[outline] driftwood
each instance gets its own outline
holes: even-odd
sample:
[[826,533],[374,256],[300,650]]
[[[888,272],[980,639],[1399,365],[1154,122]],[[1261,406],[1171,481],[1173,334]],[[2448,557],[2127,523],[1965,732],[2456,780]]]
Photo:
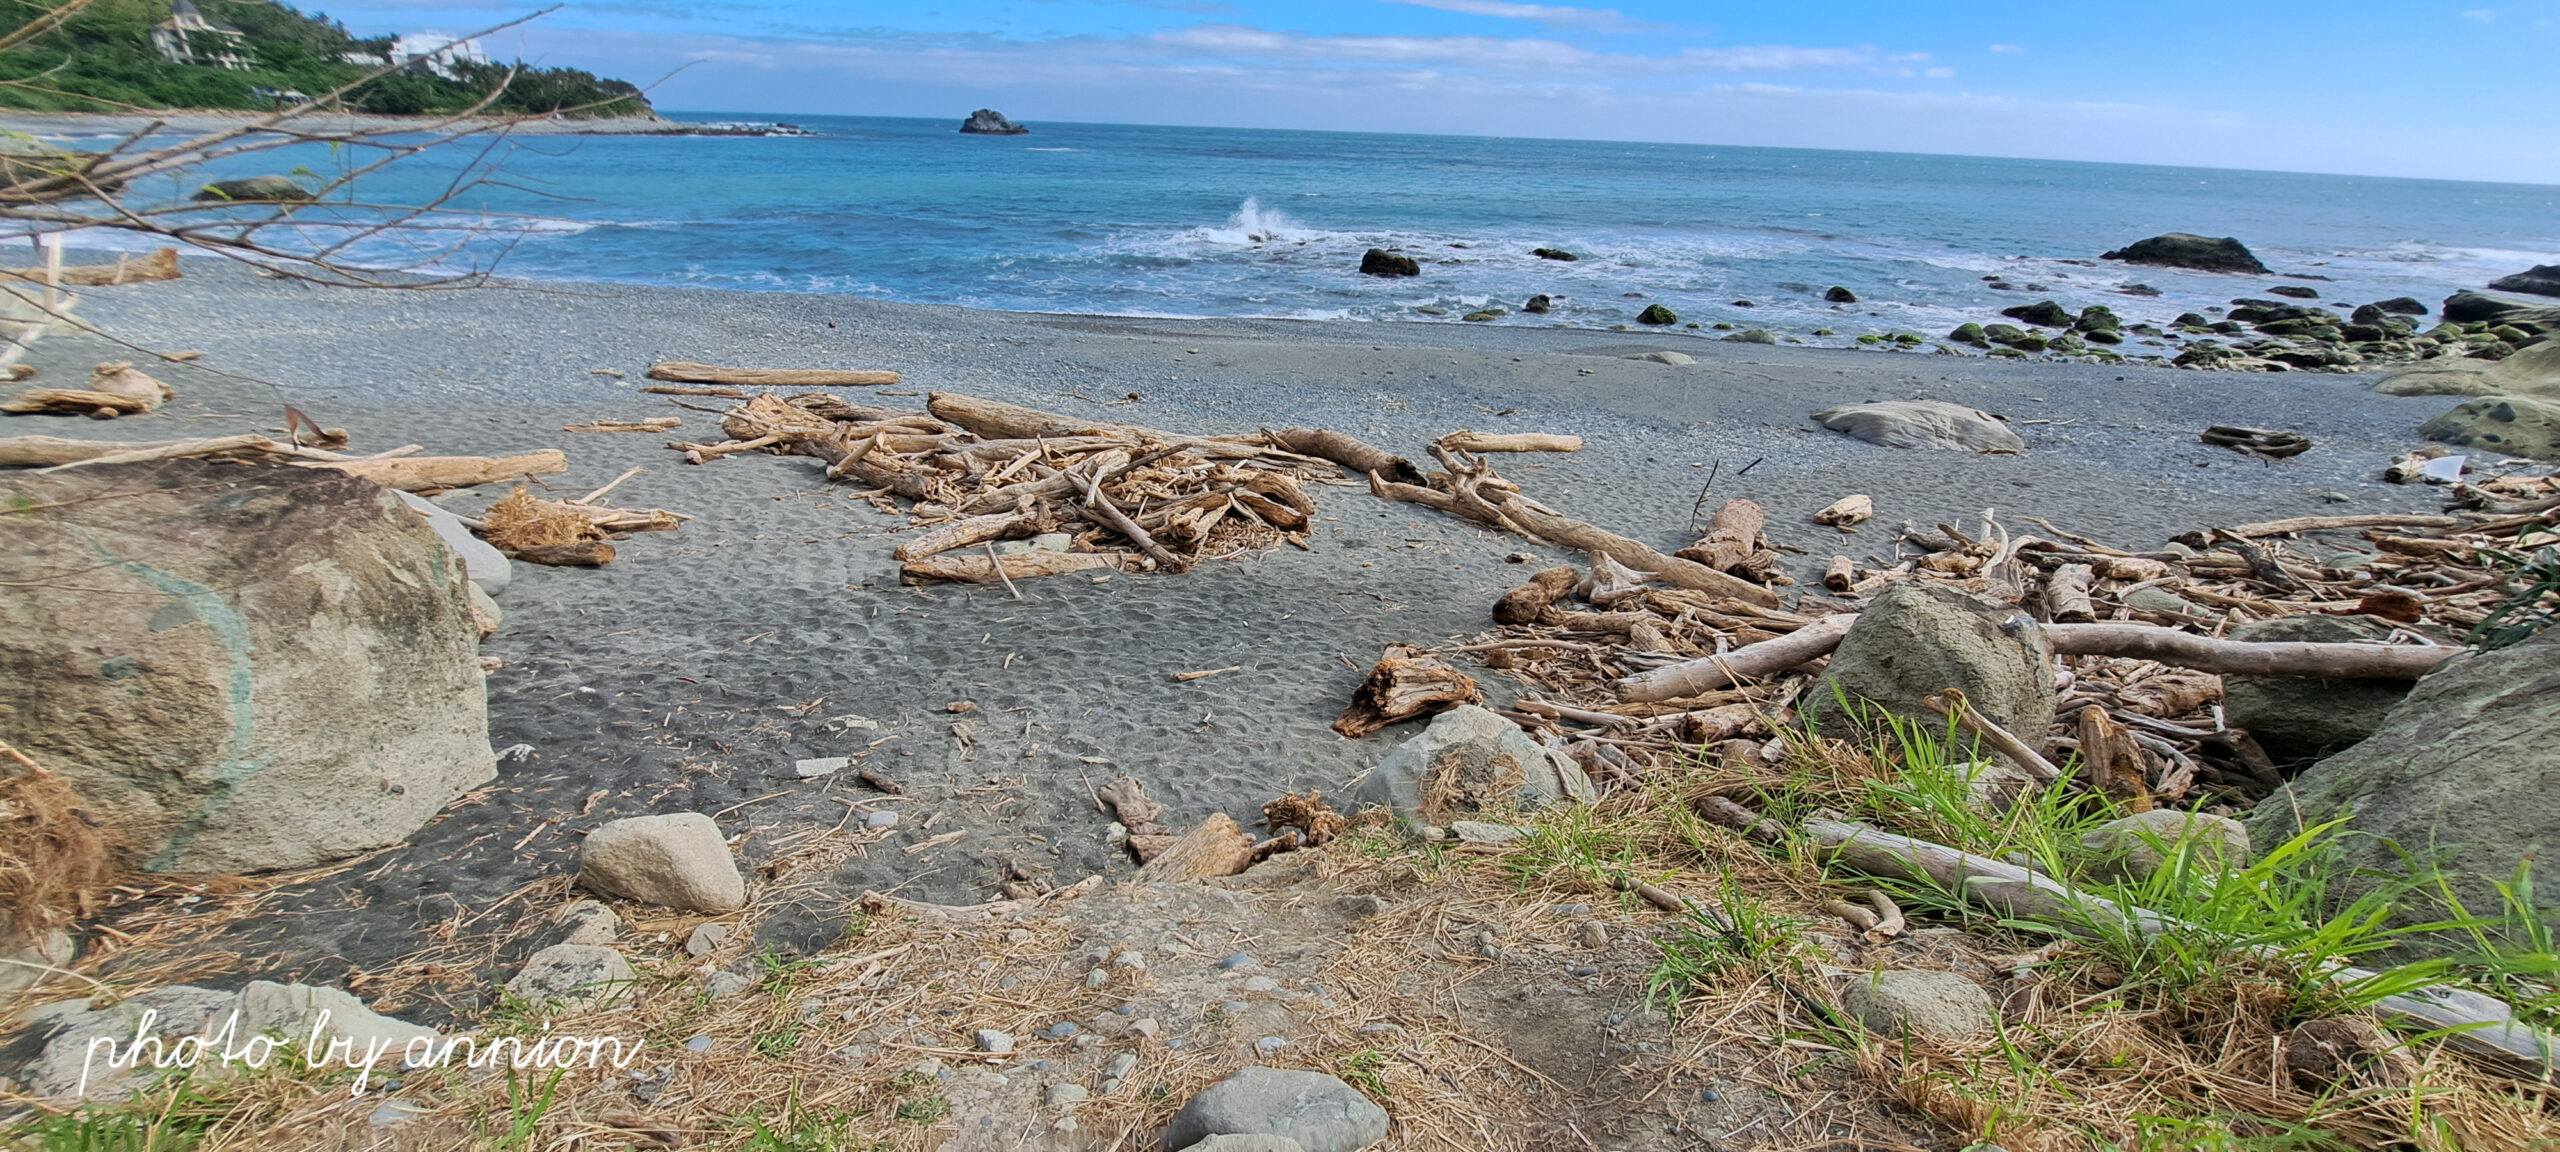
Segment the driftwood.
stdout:
[[2090,790],[2122,803],[2126,811],[2138,813],[2151,810],[2153,806],[2145,764],[2134,734],[2110,720],[2105,709],[2095,704],[2082,708],[2077,718],[2081,780]]
[[665,381],[767,387],[805,387],[870,386],[896,384],[901,378],[898,372],[881,370],[775,369],[724,367],[690,362],[670,361],[652,365],[645,374],[651,379]]
[[0,277],[42,284],[47,283],[65,286],[108,286],[181,278],[176,248],[163,247],[138,260],[121,254],[113,264],[63,266],[57,269],[34,267],[0,270]]
[[561,429],[565,432],[580,433],[620,433],[639,432],[650,433],[666,431],[682,425],[679,417],[650,417],[635,421],[599,419],[583,424],[566,425]]
[[2066,564],[2057,567],[2047,580],[2044,596],[2047,612],[2052,621],[2068,623],[2085,623],[2095,620],[2095,609],[2091,598],[2090,583],[2094,575],[2090,565]]
[[1347,738],[1359,739],[1398,722],[1438,713],[1480,699],[1477,682],[1416,646],[1390,643],[1332,728]]
[[[1868,875],[1936,886],[2005,918],[2042,921],[2081,935],[2132,931],[2149,936],[2188,930],[2188,926],[2154,912],[2083,892],[2041,873],[1938,844],[1867,827],[1819,818],[1805,821],[1801,829],[1826,856]],[[2443,1035],[2446,1045],[2537,1080],[2560,1072],[2560,1039],[2518,1020],[2511,1007],[2486,995],[2453,988],[2435,988],[2381,999],[2372,1006],[2380,1014],[2410,1021]],[[2352,984],[2378,975],[2370,969],[2343,967],[2327,975],[2332,984]]]
[[1674,554],[1721,572],[1746,571],[1756,578],[1764,578],[1774,565],[1775,553],[1768,549],[1763,531],[1766,523],[1765,510],[1758,503],[1745,499],[1732,499],[1724,502],[1711,517],[1704,534],[1697,542]]
[[2459,526],[2462,522],[2456,517],[2425,515],[2349,515],[2345,516],[2302,517],[2241,525],[2220,530],[2234,536],[2254,538],[2328,529],[2402,527],[2442,528]]
[[[2252,642],[2217,639],[2146,624],[2109,622],[2086,624],[2048,624],[2043,627],[2057,654],[2143,658],[2202,672],[2294,677],[2415,679],[2465,648],[2440,645],[2391,645],[2375,643]],[[1716,689],[1736,681],[1723,670],[1731,667],[1748,679],[1791,668],[1833,651],[1857,617],[1846,613],[1824,618],[1819,625],[1741,648],[1721,656],[1687,661],[1627,677],[1620,682],[1625,700],[1659,701]]]
[[101,419],[152,411],[160,402],[155,399],[82,389],[31,388],[23,391],[0,404],[0,413],[17,414],[89,415]]
[[1017,539],[1037,534],[1045,529],[1049,519],[1035,510],[1015,513],[1000,513],[968,518],[940,526],[893,549],[892,557],[902,562],[916,560],[961,548],[996,540]]
[[1815,523],[1839,528],[1846,531],[1874,517],[1874,508],[1871,498],[1866,495],[1859,494],[1845,497],[1815,514],[1813,518]]
[[92,441],[38,435],[0,438],[0,467],[56,467],[85,463],[121,463],[184,457],[218,457],[257,458],[294,455],[293,451],[261,434],[238,435],[197,439],[140,442]]
[[1342,466],[1359,476],[1375,474],[1394,482],[1420,486],[1426,482],[1425,476],[1412,462],[1343,433],[1318,428],[1290,428],[1266,433],[1272,441],[1289,452],[1326,460]]
[[554,449],[516,456],[502,457],[464,456],[309,462],[301,466],[334,469],[367,479],[388,488],[421,493],[468,487],[537,475],[556,474],[568,470],[564,452]]
[[1529,582],[1506,593],[1493,607],[1492,616],[1497,623],[1520,624],[1536,621],[1556,601],[1571,593],[1577,582],[1577,574],[1570,566],[1558,566],[1543,570],[1533,575]]
[[1950,718],[2037,779],[2047,781],[2061,779],[2062,772],[2026,742],[1972,708],[1964,693],[1958,688],[1950,687],[1941,694],[1925,697],[1923,702],[1932,710]]
[[592,540],[572,543],[538,545],[507,551],[506,555],[515,560],[550,566],[592,567],[610,563],[616,558],[616,551],[611,544],[600,540]]
[[[1189,831],[1150,852],[1135,878],[1139,882],[1185,882],[1235,875],[1251,865],[1256,857],[1256,842],[1225,813],[1214,813]],[[1133,846],[1140,837],[1132,837]]]
[[1126,554],[1057,552],[1037,549],[1013,555],[997,557],[982,555],[943,555],[926,557],[901,565],[901,576],[907,583],[945,582],[991,584],[1013,579],[1027,579],[1102,569],[1117,570],[1134,559]]
[[1835,555],[1827,562],[1822,582],[1825,588],[1833,592],[1848,592],[1856,586],[1858,577],[1855,562],[1845,555]]
[[1454,452],[1474,453],[1579,452],[1584,445],[1580,436],[1535,433],[1485,434],[1462,430],[1441,437],[1435,446]]

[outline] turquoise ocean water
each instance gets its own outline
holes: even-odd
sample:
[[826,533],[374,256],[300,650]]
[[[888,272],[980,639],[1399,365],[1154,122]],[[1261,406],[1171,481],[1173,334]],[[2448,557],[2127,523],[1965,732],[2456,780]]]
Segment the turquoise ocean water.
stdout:
[[[1448,320],[1487,306],[1511,309],[1498,323],[1612,325],[1659,301],[1691,320],[1771,327],[1789,334],[1907,329],[1932,333],[2034,297],[2109,304],[2131,319],[2157,320],[2291,281],[2348,304],[2407,294],[2429,300],[2560,256],[2560,188],[2199,169],[1762,148],[1043,123],[1025,137],[965,137],[951,120],[801,117],[812,138],[595,137],[522,139],[496,153],[505,185],[473,189],[456,208],[545,216],[509,250],[499,270],[522,277],[791,292],[829,292],[1000,309],[1148,315]],[[2170,230],[2241,237],[2273,269],[2323,280],[2203,275],[2095,261],[2101,251]],[[413,201],[433,194],[467,150],[451,148],[369,179],[369,197]],[[1422,261],[1421,278],[1388,281],[1355,272],[1368,247],[1398,248]],[[1820,297],[1831,284],[1851,287],[1862,303],[1837,309]],[[1517,311],[1533,292],[1556,297],[1555,312],[1539,317]],[[1573,264],[1530,256],[1541,245],[1579,253]],[[2158,299],[2120,294],[2129,282],[2161,289]]]

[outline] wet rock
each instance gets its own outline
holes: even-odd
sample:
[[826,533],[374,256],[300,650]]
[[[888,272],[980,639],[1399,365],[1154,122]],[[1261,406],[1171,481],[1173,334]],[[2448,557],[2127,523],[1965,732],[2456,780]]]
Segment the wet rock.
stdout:
[[1568,262],[1578,261],[1579,256],[1569,251],[1548,247],[1533,248],[1532,254],[1537,257],[1549,260]]
[[1647,306],[1636,318],[1639,323],[1657,326],[1667,326],[1678,323],[1678,315],[1672,309],[1660,304],[1653,304]]
[[2423,424],[2418,431],[2425,439],[2483,450],[2544,460],[2560,460],[2560,402],[2513,396],[2488,396],[2469,400]]
[[2425,316],[2431,311],[2426,304],[2412,297],[2405,296],[2376,302],[2373,306],[2385,312],[2401,315],[2418,316]]
[[194,201],[275,202],[298,202],[312,200],[312,193],[290,177],[270,174],[240,179],[217,181],[206,184],[192,196]]
[[2265,289],[2269,294],[2307,300],[2319,298],[2319,294],[2315,289],[2300,285],[2278,285]]
[[134,846],[129,863],[154,871],[229,873],[309,866],[402,841],[455,797],[495,775],[465,567],[423,520],[380,485],[332,471],[169,460],[0,477],[0,505],[12,506],[0,571],[0,714],[15,718],[9,739],[29,756],[66,776],[89,812],[106,820]]
[[2209,870],[2217,865],[2231,870],[2246,866],[2251,851],[2251,832],[2236,820],[2207,813],[2157,809],[2108,822],[2083,835],[2079,841],[2091,873],[2105,879],[2137,883],[2153,875],[2182,844],[2197,870]]
[[[2512,881],[2520,863],[2545,861],[2560,843],[2560,806],[2540,801],[2560,791],[2560,697],[2560,627],[2502,649],[2455,658],[2419,680],[2370,738],[2318,763],[2252,810],[2247,822],[2261,851],[2296,835],[2302,826],[2346,815],[2350,834],[2336,840],[2331,900],[2342,903],[2407,870],[2399,850],[2441,863],[2454,895],[2475,913],[2497,914],[2505,905],[2495,885]],[[2441,913],[2423,891],[2400,901],[2402,922],[2425,922]],[[2460,935],[2442,942],[2444,951],[2464,951],[2471,946]],[[2539,895],[2541,917],[2553,918],[2552,897]]]
[[1318,1072],[1246,1067],[1185,1103],[1164,1132],[1165,1149],[1187,1149],[1212,1136],[1277,1136],[1292,1141],[1306,1152],[1355,1152],[1385,1139],[1389,1121],[1386,1111],[1339,1079]]
[[2537,265],[2523,272],[2507,276],[2491,282],[2487,287],[2497,291],[2546,296],[2560,296],[2560,265]]
[[1552,308],[1552,298],[1546,294],[1536,294],[1529,298],[1522,307],[1523,312],[1533,314],[1548,314]]
[[2051,299],[2030,304],[2010,307],[2002,310],[2001,315],[2041,327],[2070,328],[2076,320],[2075,315]]
[[1365,274],[1384,277],[1416,277],[1422,273],[1418,262],[1412,257],[1389,252],[1383,249],[1371,248],[1364,254],[1359,270]]
[[1778,342],[1772,333],[1764,329],[1755,328],[1732,333],[1720,338],[1726,342],[1736,342],[1773,345]]
[[1997,418],[1977,410],[1941,401],[1893,401],[1846,405],[1814,413],[1811,418],[1824,427],[1867,442],[1893,448],[1955,450],[1982,452],[2023,452],[2026,442]]
[[2121,318],[2105,305],[2090,305],[2082,310],[2070,325],[2074,331],[2087,335],[2120,330],[2123,326]]
[[[2392,707],[2409,693],[2411,681],[2373,678],[2336,679],[2224,675],[2223,703],[2228,724],[2247,730],[2280,767],[2300,767],[2364,739],[2380,726]],[[2250,623],[2231,630],[2230,639],[2254,642],[2376,642],[2389,636],[2391,625],[2370,617],[2345,617],[2311,614]]]
[[1989,342],[1985,327],[1978,323],[1966,322],[1950,332],[1949,339],[1955,342],[1986,348]]
[[1434,717],[1427,727],[1389,753],[1353,790],[1357,802],[1389,804],[1399,813],[1437,824],[1472,813],[1535,809],[1570,799],[1588,801],[1596,795],[1585,774],[1568,757],[1544,748],[1499,714],[1476,705],[1463,705]]
[[1843,1006],[1871,1031],[1888,1036],[1909,1035],[1928,1042],[1961,1042],[1983,1038],[1993,1031],[1994,1006],[1989,994],[1971,980],[1951,972],[1915,970],[1890,970],[1852,976],[1842,995]]
[[2512,314],[2539,307],[2538,302],[2469,291],[2460,291],[2446,298],[2442,305],[2442,318],[2449,322],[2463,324],[2483,322],[2496,322]]
[[2206,271],[2264,274],[2270,271],[2236,238],[2213,238],[2181,233],[2168,233],[2131,244],[2122,249],[2103,253],[2101,258],[2136,264],[2185,268]]
[[1825,300],[1832,303],[1857,303],[1861,299],[1848,287],[1835,285],[1828,288],[1824,295]]
[[1950,687],[1962,689],[1978,713],[2013,733],[2044,733],[2052,721],[2056,699],[2050,647],[2037,623],[2016,608],[1936,584],[1901,582],[1888,585],[1864,608],[1821,676],[1799,703],[1826,736],[1856,736],[1857,723],[1840,702],[1843,696],[1925,724],[1942,725],[1944,721],[1923,700]]
[[605,894],[673,908],[711,912],[731,911],[745,904],[745,885],[724,840],[711,818],[698,812],[618,819],[589,834],[581,848],[580,886]]
[[537,951],[506,986],[511,995],[534,1004],[617,1001],[628,996],[636,975],[626,959],[613,949],[595,945],[559,944]]
[[1013,122],[996,110],[981,108],[971,112],[958,131],[968,134],[999,135],[1019,135],[1028,133],[1028,129]]

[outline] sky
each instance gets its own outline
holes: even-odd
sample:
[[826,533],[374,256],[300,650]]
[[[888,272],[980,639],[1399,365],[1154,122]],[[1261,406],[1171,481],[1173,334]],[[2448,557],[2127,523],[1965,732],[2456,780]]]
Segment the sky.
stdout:
[[[958,117],[983,105],[1035,126],[1040,120],[1599,139],[1938,153],[2560,184],[2560,0],[2258,2],[2160,0],[2121,5],[1835,0],[1826,3],[1718,4],[1618,0],[1607,7],[1480,0],[595,0],[575,3],[484,42],[493,56],[583,68],[646,85],[660,108],[778,116],[823,114]],[[326,8],[358,33],[480,30],[535,10],[483,0],[359,0]]]

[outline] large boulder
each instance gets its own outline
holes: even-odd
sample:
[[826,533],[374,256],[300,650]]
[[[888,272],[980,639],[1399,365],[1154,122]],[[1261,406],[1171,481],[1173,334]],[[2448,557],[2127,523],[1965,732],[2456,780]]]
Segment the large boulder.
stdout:
[[0,504],[15,505],[0,574],[0,737],[67,777],[86,805],[133,845],[133,863],[153,871],[231,873],[308,866],[402,841],[449,801],[495,775],[464,566],[421,519],[381,486],[333,471],[173,460],[0,477]]
[[1594,790],[1580,767],[1564,754],[1541,747],[1509,720],[1481,706],[1464,705],[1436,715],[1425,729],[1394,749],[1354,787],[1353,797],[1359,804],[1386,804],[1399,813],[1437,825],[1478,812],[1499,813],[1535,809],[1563,801],[1594,799]]
[[2119,250],[2103,253],[2102,258],[2136,264],[2185,268],[2205,271],[2265,274],[2270,271],[2236,238],[2210,238],[2191,234],[2169,233],[2137,242]]
[[1321,1072],[1254,1067],[1242,1069],[1188,1101],[1165,1129],[1162,1146],[1169,1152],[1191,1148],[1208,1138],[1221,1135],[1265,1135],[1286,1138],[1308,1152],[1355,1152],[1386,1139],[1389,1125],[1388,1112],[1343,1081]]
[[1826,428],[1874,444],[1895,448],[1958,450],[1988,453],[2023,453],[2026,442],[1998,418],[1975,409],[1943,401],[1919,400],[1865,403],[1845,405],[1814,413],[1811,418]]
[[582,843],[578,883],[591,891],[662,906],[715,913],[733,910],[745,905],[745,884],[725,841],[710,816],[689,812],[614,820],[590,833]]
[[2151,877],[2177,852],[2183,851],[2195,869],[2239,870],[2247,865],[2253,844],[2249,830],[2240,822],[2216,814],[2159,808],[2110,821],[2082,835],[2079,841],[2090,872],[2104,879],[2136,884]]
[[2050,299],[2031,304],[2015,306],[2001,310],[2001,315],[2037,326],[2069,329],[2077,319],[2074,313]]
[[2374,387],[2380,394],[2402,396],[2433,395],[2475,396],[2508,395],[2560,400],[2560,341],[2542,340],[2524,347],[2506,358],[2494,361],[2460,358],[2444,358],[2422,362],[2384,376]]
[[[414,1041],[433,1045],[439,1038],[435,1030],[373,1013],[363,1002],[335,987],[253,981],[237,994],[185,985],[147,989],[98,1008],[87,998],[50,1003],[29,1011],[9,1049],[32,1054],[15,1076],[29,1094],[66,1103],[112,1100],[148,1086],[152,1049],[143,1048],[144,1069],[109,1066],[110,1056],[121,1062],[137,1036],[157,1039],[166,1055],[188,1035],[211,1038],[195,1064],[198,1073],[213,1074],[225,1052],[236,1054],[233,1067],[279,1068],[308,1047],[316,1055],[338,1048],[335,1063],[363,1062],[369,1052],[377,1053],[370,1076],[379,1079],[396,1075]],[[283,1041],[257,1041],[260,1036],[282,1036]]]
[[2420,426],[2419,434],[2427,439],[2476,449],[2485,452],[2547,460],[2560,460],[2560,400],[2545,400],[2514,396],[2485,396],[2466,401]]
[[[2276,763],[2285,766],[2302,766],[2364,739],[2378,729],[2391,708],[2409,693],[2410,681],[2378,678],[2339,679],[2226,675],[2222,679],[2226,722],[2249,732]],[[2253,642],[2375,642],[2387,638],[2392,626],[2373,617],[2308,614],[2244,624],[2230,631],[2229,639]]]
[[2491,282],[2488,286],[2491,290],[2546,296],[2560,297],[2560,265],[2537,265],[2524,272],[2507,276]]
[[2056,692],[2050,647],[2039,624],[2017,608],[1935,584],[1906,580],[1888,585],[1861,611],[1820,678],[1799,701],[1824,735],[1849,738],[1859,733],[1854,711],[1873,706],[1898,716],[1937,726],[1945,721],[1925,705],[1925,698],[1951,687],[1962,689],[1978,714],[2031,741],[2046,731],[2055,713]]
[[1421,275],[1419,263],[1415,258],[1372,247],[1365,252],[1359,270],[1364,274],[1386,277],[1412,277]]
[[968,134],[1003,135],[1019,135],[1028,133],[1028,129],[1011,121],[997,110],[982,108],[971,112],[958,131]]
[[1843,1007],[1867,1029],[1882,1036],[1896,1038],[1906,1035],[1923,1042],[1959,1044],[1985,1038],[1994,1030],[1997,1011],[1988,993],[1980,985],[1957,973],[1931,970],[1891,969],[1850,976],[1841,993]]
[[2545,307],[2540,302],[2465,290],[2447,297],[2441,307],[2442,319],[2452,323],[2501,322],[2513,315],[2535,311]]
[[[2350,834],[2337,842],[2332,897],[2350,899],[2404,868],[2401,851],[2440,863],[2455,895],[2474,913],[2497,915],[2504,908],[2495,884],[2511,880],[2520,863],[2543,865],[2560,845],[2560,806],[2545,801],[2560,790],[2560,722],[2560,627],[2497,651],[2455,657],[2421,679],[2372,736],[2310,768],[2255,808],[2247,821],[2260,851],[2297,834],[2303,826],[2346,815]],[[2538,883],[2543,921],[2560,920],[2559,887]],[[2403,920],[2424,922],[2432,910],[2403,905]]]

